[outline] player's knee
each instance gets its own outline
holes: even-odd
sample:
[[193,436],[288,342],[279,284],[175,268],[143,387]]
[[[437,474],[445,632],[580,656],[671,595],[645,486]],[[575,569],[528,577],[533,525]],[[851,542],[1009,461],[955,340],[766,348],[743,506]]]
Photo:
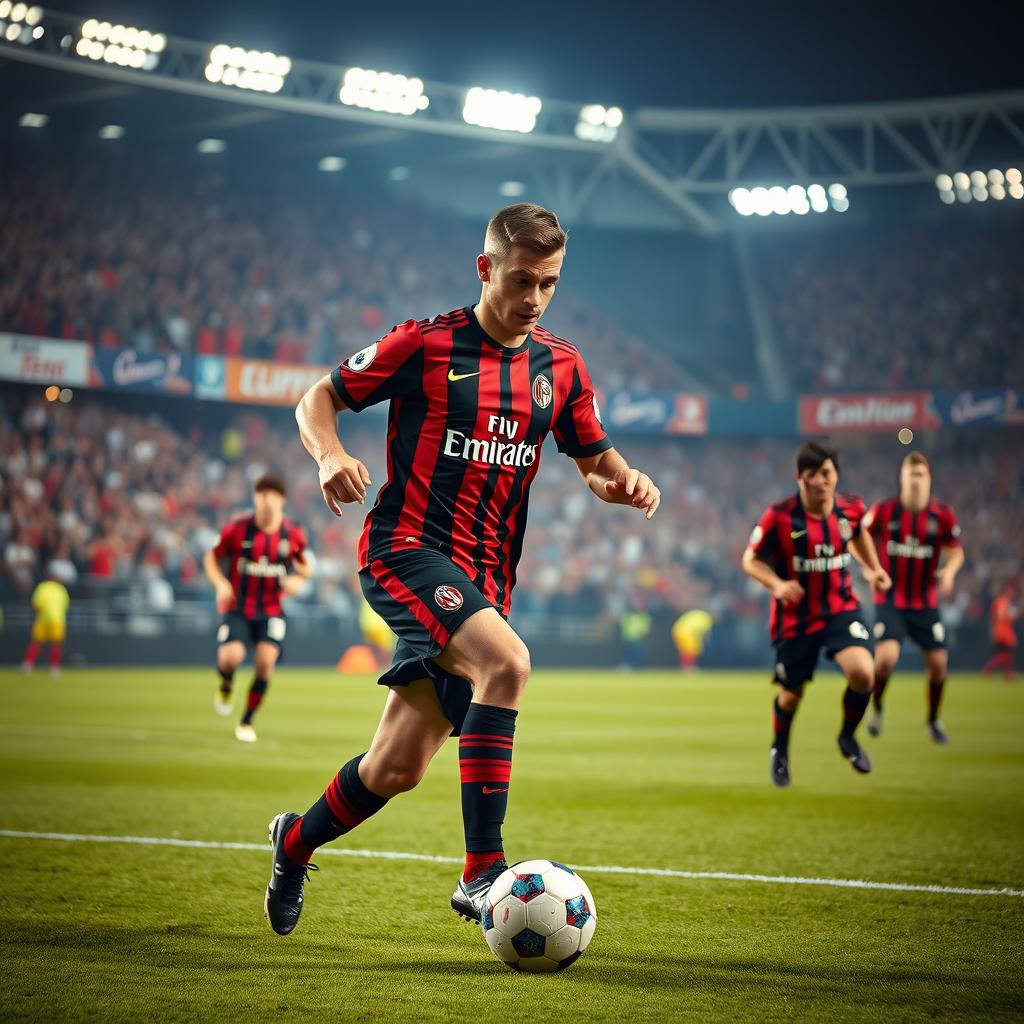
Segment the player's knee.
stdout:
[[847,672],[847,682],[851,689],[857,692],[867,692],[873,688],[874,678],[874,673],[870,668],[858,666]]
[[497,657],[489,660],[482,673],[482,683],[491,697],[488,701],[500,699],[517,699],[525,689],[531,670],[530,654],[524,644],[519,647],[504,651]]
[[428,763],[405,758],[396,758],[378,767],[373,781],[369,788],[383,796],[389,797],[410,791],[416,787],[424,776]]

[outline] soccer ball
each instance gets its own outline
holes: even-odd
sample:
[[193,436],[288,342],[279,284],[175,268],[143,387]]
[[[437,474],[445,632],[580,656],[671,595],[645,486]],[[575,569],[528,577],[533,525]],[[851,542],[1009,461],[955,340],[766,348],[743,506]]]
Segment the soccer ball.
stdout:
[[525,972],[555,972],[570,966],[584,953],[593,938],[597,922],[596,905],[587,884],[571,869],[560,863],[546,860],[528,860],[512,865],[497,878],[487,894],[481,922],[487,944],[496,957],[512,969]]

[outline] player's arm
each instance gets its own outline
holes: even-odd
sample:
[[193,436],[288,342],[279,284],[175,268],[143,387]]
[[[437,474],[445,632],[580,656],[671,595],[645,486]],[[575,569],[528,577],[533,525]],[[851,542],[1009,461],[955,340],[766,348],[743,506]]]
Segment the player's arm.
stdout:
[[848,541],[848,546],[854,557],[862,567],[864,579],[875,589],[884,592],[892,588],[892,582],[888,574],[879,561],[874,541],[869,530],[861,529]]
[[793,579],[784,580],[773,570],[771,566],[758,555],[752,547],[748,546],[744,551],[741,561],[741,567],[746,574],[766,588],[775,598],[791,604],[798,603],[804,597],[804,589],[798,581]]
[[645,519],[651,519],[660,504],[661,492],[646,474],[629,466],[624,457],[612,447],[598,454],[574,459],[583,480],[597,497],[609,503],[629,505],[645,512]]
[[341,504],[356,502],[364,503],[367,487],[371,485],[370,475],[365,465],[347,453],[337,433],[337,415],[347,408],[335,389],[330,375],[326,375],[307,391],[297,405],[295,414],[302,443],[318,465],[320,486],[326,503],[335,515],[342,516]]
[[965,553],[963,547],[958,543],[953,545],[944,545],[942,549],[944,561],[941,567],[936,574],[936,580],[939,596],[947,599],[953,592],[956,576],[965,564]]
[[203,563],[204,573],[213,586],[215,591],[217,604],[222,611],[232,606],[234,602],[234,592],[230,582],[224,574],[221,568],[220,561],[215,548],[210,548],[204,556]]

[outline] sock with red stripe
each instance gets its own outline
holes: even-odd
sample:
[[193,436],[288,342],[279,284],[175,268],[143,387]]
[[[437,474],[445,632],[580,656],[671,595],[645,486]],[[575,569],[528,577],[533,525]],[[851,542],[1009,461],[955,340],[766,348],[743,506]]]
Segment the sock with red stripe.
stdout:
[[33,666],[40,652],[41,644],[36,641],[31,641],[26,651],[23,662],[29,666]]
[[876,670],[876,676],[872,693],[873,702],[876,710],[881,712],[883,708],[883,696],[889,681],[889,676],[879,675]]
[[264,698],[269,685],[269,679],[256,676],[253,680],[248,694],[246,710],[241,720],[241,724],[246,725],[250,725],[255,714],[262,702]]
[[309,862],[315,849],[332,841],[347,833],[378,811],[388,802],[387,798],[376,795],[367,788],[359,776],[358,767],[364,755],[360,754],[345,764],[328,786],[323,795],[293,824],[285,838],[284,847],[286,855],[295,863],[304,864]]
[[60,668],[62,660],[62,644],[54,642],[51,643],[50,652],[49,665],[52,670]]
[[852,736],[863,718],[871,699],[871,691],[863,692],[857,692],[847,685],[843,697],[843,707],[844,719],[841,731],[843,735]]
[[466,849],[464,880],[469,882],[504,856],[501,832],[507,807],[512,760],[513,741],[517,711],[507,708],[471,703],[462,726],[459,745],[459,761]]
[[944,691],[945,680],[929,680],[928,689],[928,723],[933,723],[937,720],[941,704]]
[[790,731],[796,711],[787,711],[781,706],[777,697],[773,706],[773,728],[774,734],[773,747],[783,753],[787,753]]

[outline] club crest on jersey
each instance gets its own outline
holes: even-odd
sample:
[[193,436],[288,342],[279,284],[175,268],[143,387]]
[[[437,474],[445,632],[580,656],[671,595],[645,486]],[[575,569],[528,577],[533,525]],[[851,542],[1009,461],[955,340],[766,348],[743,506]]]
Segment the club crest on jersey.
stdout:
[[546,409],[550,404],[552,400],[553,394],[552,386],[549,380],[542,374],[538,374],[535,378],[532,385],[532,397],[537,406],[542,409]]
[[355,372],[361,372],[367,369],[372,363],[377,353],[378,343],[375,342],[357,352],[348,359],[348,368]]
[[463,603],[463,598],[461,592],[455,587],[448,585],[441,585],[435,589],[434,599],[438,606],[447,611],[454,611],[461,607]]
[[838,521],[838,527],[841,538],[844,542],[848,542],[852,536],[852,528],[848,520],[841,517]]
[[288,539],[281,539],[278,546],[278,553],[280,558],[288,558],[290,551],[290,545]]

